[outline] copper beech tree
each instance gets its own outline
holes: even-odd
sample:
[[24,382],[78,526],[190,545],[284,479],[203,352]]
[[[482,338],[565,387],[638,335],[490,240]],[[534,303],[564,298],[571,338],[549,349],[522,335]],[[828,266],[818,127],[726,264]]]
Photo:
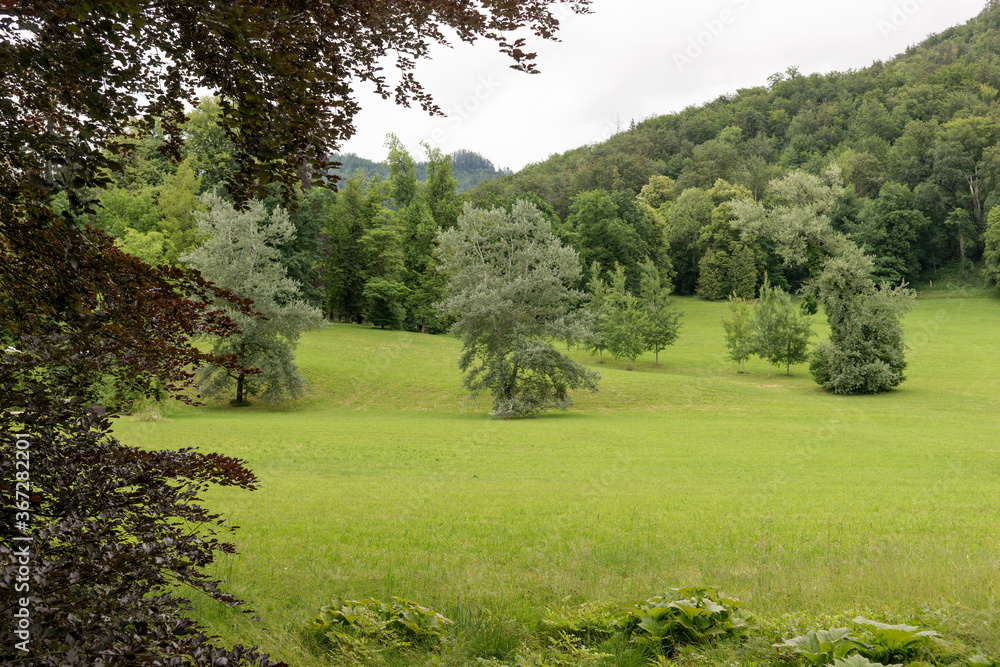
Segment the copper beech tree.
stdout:
[[[155,132],[163,139],[162,152],[177,158],[184,139],[179,128],[197,86],[214,92],[221,100],[221,122],[234,148],[235,171],[224,185],[237,205],[277,183],[291,199],[292,184],[325,174],[329,156],[354,130],[354,86],[367,83],[384,97],[438,111],[414,76],[414,64],[447,39],[492,41],[520,71],[534,72],[533,54],[526,50],[522,28],[543,39],[555,39],[558,6],[586,13],[589,0],[347,0],[313,1],[36,0],[0,1],[0,495],[0,559],[0,663],[15,665],[269,665],[272,660],[253,649],[215,647],[199,625],[189,620],[179,582],[228,604],[240,604],[202,572],[217,552],[233,550],[218,533],[227,528],[222,518],[201,506],[199,495],[210,483],[253,489],[257,481],[238,459],[186,450],[151,452],[127,446],[111,436],[109,418],[128,396],[153,393],[193,400],[192,370],[208,362],[236,366],[235,359],[211,357],[192,346],[192,336],[233,332],[233,323],[205,304],[227,300],[249,314],[254,306],[205,282],[195,271],[149,266],[117,250],[110,238],[88,226],[95,194],[120,168],[131,139]],[[53,211],[53,196],[66,193],[70,210],[59,216]],[[392,81],[382,68],[388,58],[395,58]],[[93,408],[99,402],[109,409],[108,416]]]

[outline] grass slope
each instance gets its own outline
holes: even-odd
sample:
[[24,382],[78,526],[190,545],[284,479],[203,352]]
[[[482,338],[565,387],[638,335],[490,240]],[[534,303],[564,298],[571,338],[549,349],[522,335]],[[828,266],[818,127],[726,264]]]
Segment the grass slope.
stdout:
[[[486,401],[467,405],[456,363],[460,346],[454,339],[336,324],[304,337],[297,356],[312,393],[296,405],[279,409],[172,408],[166,422],[121,421],[116,432],[126,442],[149,447],[195,446],[245,458],[262,481],[258,493],[213,490],[208,501],[242,527],[235,537],[241,554],[221,559],[215,571],[234,593],[252,600],[261,624],[200,600],[196,611],[228,640],[251,641],[297,664],[322,664],[298,647],[297,627],[334,593],[349,597],[398,595],[447,611],[459,603],[531,622],[547,607],[587,601],[628,602],[679,585],[713,584],[747,601],[750,612],[767,615],[862,608],[956,607],[995,613],[998,599],[1000,447],[996,439],[1000,370],[996,353],[1000,304],[989,298],[920,299],[906,321],[911,342],[909,380],[898,390],[879,396],[841,397],[823,394],[802,365],[768,379],[765,362],[751,360],[744,375],[725,359],[720,320],[726,305],[677,298],[685,314],[680,338],[655,368],[650,354],[630,373],[617,361],[598,365],[603,377],[598,394],[578,395],[572,409],[522,421],[491,421]],[[816,316],[814,329],[824,336],[825,320]],[[574,350],[581,362],[596,363],[590,356]]]

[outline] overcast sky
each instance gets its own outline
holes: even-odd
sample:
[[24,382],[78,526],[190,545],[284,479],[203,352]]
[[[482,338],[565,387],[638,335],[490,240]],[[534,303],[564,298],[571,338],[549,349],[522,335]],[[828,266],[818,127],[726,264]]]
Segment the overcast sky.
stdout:
[[987,0],[743,0],[593,0],[593,14],[577,16],[561,8],[560,43],[532,42],[541,74],[528,75],[508,69],[509,61],[487,42],[434,49],[432,59],[418,65],[417,75],[448,117],[432,118],[417,108],[399,108],[358,86],[358,97],[363,110],[356,119],[357,134],[342,149],[376,161],[385,159],[384,139],[388,131],[397,134],[417,160],[423,159],[422,140],[447,152],[463,148],[479,152],[499,166],[516,169],[579,146],[601,141],[631,122],[701,104],[741,88],[765,85],[769,75],[795,65],[802,74],[864,68],[879,60],[885,61],[932,34],[965,22],[980,12]]

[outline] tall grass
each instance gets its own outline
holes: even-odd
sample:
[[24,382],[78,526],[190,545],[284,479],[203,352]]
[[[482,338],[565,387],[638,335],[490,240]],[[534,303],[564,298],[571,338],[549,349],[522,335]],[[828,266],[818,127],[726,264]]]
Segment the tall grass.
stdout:
[[[485,403],[467,404],[456,363],[460,344],[452,339],[337,324],[304,336],[297,356],[312,392],[299,404],[277,408],[170,407],[161,422],[121,421],[116,428],[123,441],[149,447],[195,446],[245,458],[262,481],[257,493],[213,489],[207,500],[241,526],[236,538],[240,553],[220,559],[214,571],[236,595],[252,600],[259,622],[196,598],[197,614],[227,640],[252,642],[296,664],[324,664],[300,644],[299,627],[334,592],[346,597],[401,596],[441,610],[461,609],[470,635],[501,652],[506,637],[474,628],[485,613],[530,627],[551,607],[591,602],[628,602],[679,585],[711,584],[745,600],[756,614],[813,613],[863,608],[903,614],[920,609],[944,610],[983,625],[976,636],[996,639],[996,620],[982,624],[981,613],[996,616],[1000,560],[1000,452],[996,432],[1000,400],[1000,305],[994,299],[921,299],[906,321],[911,342],[909,378],[897,391],[877,396],[839,397],[822,393],[802,365],[768,379],[765,361],[751,361],[744,375],[726,359],[719,320],[726,305],[676,298],[685,313],[680,340],[654,366],[651,354],[629,373],[622,362],[600,364],[578,349],[572,353],[604,374],[599,394],[575,396],[576,406],[532,420],[493,421]],[[821,316],[814,329],[825,336]]]

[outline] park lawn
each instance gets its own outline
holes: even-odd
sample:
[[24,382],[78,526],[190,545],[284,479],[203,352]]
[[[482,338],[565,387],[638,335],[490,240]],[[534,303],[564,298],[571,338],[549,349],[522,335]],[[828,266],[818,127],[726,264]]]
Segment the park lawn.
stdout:
[[[226,640],[253,643],[295,664],[325,664],[300,646],[298,628],[332,597],[401,596],[447,612],[463,605],[533,624],[550,608],[593,602],[633,602],[675,586],[710,584],[746,601],[748,612],[765,617],[877,610],[904,616],[941,608],[971,624],[994,619],[974,636],[995,642],[1000,580],[1000,445],[996,433],[1000,403],[1000,364],[995,353],[1000,329],[1000,302],[986,298],[920,299],[906,321],[911,347],[907,382],[892,393],[842,398],[821,391],[801,364],[789,376],[758,359],[749,361],[744,375],[726,357],[719,321],[727,305],[680,297],[673,302],[685,312],[680,338],[655,364],[648,353],[630,373],[620,360],[601,364],[581,349],[571,354],[603,373],[598,394],[576,394],[574,407],[530,420],[490,420],[487,399],[467,403],[456,364],[461,344],[452,338],[335,324],[304,336],[296,356],[311,389],[308,397],[289,407],[171,407],[162,422],[119,421],[115,431],[123,441],[145,447],[193,446],[246,459],[261,481],[257,492],[214,489],[206,501],[240,527],[234,538],[240,554],[221,557],[213,570],[236,595],[250,599],[259,622],[196,598],[196,613]],[[815,317],[817,337],[827,332],[824,318]]]

